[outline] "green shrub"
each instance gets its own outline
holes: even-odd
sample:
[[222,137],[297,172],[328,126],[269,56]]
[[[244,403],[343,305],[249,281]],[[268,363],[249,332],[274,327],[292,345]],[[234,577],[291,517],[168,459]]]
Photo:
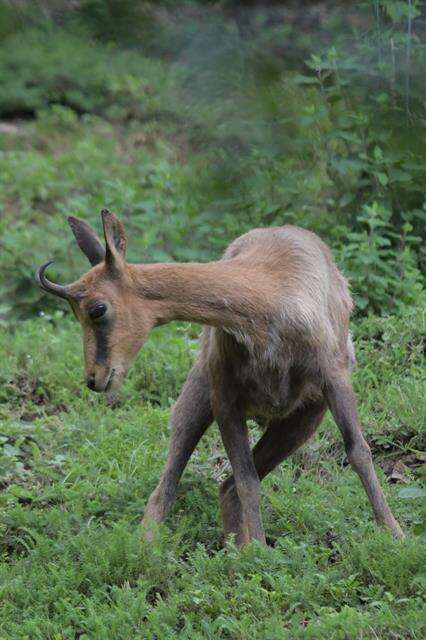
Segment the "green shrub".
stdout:
[[364,213],[356,218],[360,230],[349,232],[341,248],[339,257],[345,273],[353,284],[353,290],[357,310],[367,310],[378,313],[386,313],[417,302],[422,290],[422,276],[417,265],[416,251],[422,239],[412,234],[413,228],[409,221],[402,224],[401,233],[394,232],[394,227],[390,222],[390,213],[376,203],[365,206]]
[[[329,10],[333,46],[326,44],[320,29],[314,32],[308,46],[306,32],[250,14],[252,31],[249,39],[236,20],[217,9],[204,8],[198,14],[185,5],[174,28],[185,49],[180,57],[175,51],[167,63],[140,40],[128,51],[106,41],[120,42],[119,27],[113,36],[117,3],[83,2],[71,13],[60,4],[49,9],[50,22],[39,17],[9,29],[0,49],[0,73],[4,87],[0,99],[0,114],[36,113],[37,119],[5,138],[0,147],[1,266],[0,289],[3,304],[24,316],[40,308],[41,294],[35,291],[31,279],[34,266],[51,256],[57,256],[63,280],[75,277],[85,266],[72,244],[63,216],[77,214],[98,225],[98,210],[107,205],[123,216],[132,237],[130,259],[137,261],[164,260],[206,260],[218,257],[230,241],[250,228],[294,223],[317,231],[334,249],[340,265],[351,281],[358,314],[388,313],[415,302],[421,290],[422,242],[426,213],[424,201],[425,145],[421,73],[425,52],[418,42],[416,29],[406,30],[419,14],[418,2],[413,2],[410,17],[405,3],[387,0],[370,7],[356,7],[351,14],[362,26],[349,29],[339,10]],[[173,8],[169,2],[160,12],[148,3],[143,10],[126,4],[121,15],[124,24],[133,10],[147,16],[172,29]],[[283,61],[278,44],[282,36],[305,58]],[[167,35],[160,28],[159,41]]]
[[167,73],[160,61],[150,61],[131,51],[123,51],[112,45],[102,45],[92,41],[83,34],[77,34],[51,25],[51,27],[27,29],[5,38],[0,49],[0,74],[2,85],[2,96],[0,100],[0,117],[29,115],[52,104],[68,106],[78,113],[89,113],[102,114],[112,118],[147,118],[164,108],[166,91],[173,80],[173,74]]

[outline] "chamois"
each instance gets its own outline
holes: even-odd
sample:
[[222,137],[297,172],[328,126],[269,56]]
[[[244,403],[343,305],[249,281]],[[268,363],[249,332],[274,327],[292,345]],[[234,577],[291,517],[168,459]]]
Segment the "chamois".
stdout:
[[[153,524],[162,522],[174,503],[178,484],[185,467],[199,440],[214,419],[218,425],[233,474],[222,483],[219,493],[225,535],[234,534],[237,543],[242,544],[254,539],[265,542],[260,506],[260,482],[268,473],[312,436],[321,422],[328,406],[343,437],[348,460],[361,479],[378,523],[389,528],[396,538],[404,535],[389,507],[374,470],[370,449],[361,431],[351,379],[351,371],[355,358],[349,330],[349,320],[352,304],[346,281],[338,270],[328,247],[312,232],[290,225],[252,230],[237,239],[229,246],[221,260],[205,263],[130,264],[126,262],[127,241],[123,225],[115,215],[104,209],[102,215],[105,246],[86,222],[74,217],[68,219],[78,244],[93,267],[73,284],[63,286],[50,282],[45,275],[48,262],[36,271],[36,282],[48,292],[68,300],[83,329],[86,380],[88,387],[95,391],[115,392],[152,328],[174,320],[193,321],[204,325],[200,353],[173,408],[171,418],[171,439],[166,466],[159,482],[149,499],[142,522],[146,538],[152,538]],[[250,449],[246,420],[252,416],[265,429],[254,449]]]

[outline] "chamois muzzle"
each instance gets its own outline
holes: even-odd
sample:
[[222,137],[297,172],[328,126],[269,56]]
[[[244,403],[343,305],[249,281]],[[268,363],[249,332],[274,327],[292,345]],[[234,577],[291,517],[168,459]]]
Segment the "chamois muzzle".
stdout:
[[50,282],[46,277],[44,273],[48,266],[52,264],[55,261],[51,260],[46,263],[42,265],[36,270],[35,275],[35,279],[38,285],[44,290],[52,294],[67,300],[69,299],[69,295],[67,287]]

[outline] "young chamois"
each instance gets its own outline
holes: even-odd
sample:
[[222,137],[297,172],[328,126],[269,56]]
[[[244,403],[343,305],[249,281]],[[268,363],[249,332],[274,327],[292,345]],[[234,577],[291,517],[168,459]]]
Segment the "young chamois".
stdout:
[[[149,499],[142,522],[148,539],[152,536],[152,523],[162,522],[174,503],[179,480],[190,457],[200,439],[213,420],[217,422],[233,473],[220,487],[220,500],[225,534],[234,534],[239,545],[254,539],[265,542],[260,506],[260,482],[268,473],[312,436],[329,408],[342,434],[349,462],[360,477],[378,523],[389,528],[394,536],[402,538],[403,534],[388,505],[374,470],[370,449],[361,431],[351,379],[351,371],[355,358],[349,331],[349,320],[352,304],[346,281],[338,271],[328,247],[313,233],[293,226],[252,230],[233,242],[219,261],[207,263],[159,264],[128,264],[125,259],[127,242],[122,223],[110,212],[102,210],[105,246],[86,222],[70,216],[69,222],[78,244],[93,267],[75,283],[65,286],[52,283],[45,277],[46,263],[36,271],[36,281],[46,291],[68,300],[83,329],[86,380],[89,388],[98,392],[118,390],[126,372],[153,327],[175,320],[185,320],[204,324],[200,354],[173,409],[171,417],[171,440],[166,466],[158,485]],[[246,423],[248,417],[254,417],[266,430],[254,448],[250,449]]]

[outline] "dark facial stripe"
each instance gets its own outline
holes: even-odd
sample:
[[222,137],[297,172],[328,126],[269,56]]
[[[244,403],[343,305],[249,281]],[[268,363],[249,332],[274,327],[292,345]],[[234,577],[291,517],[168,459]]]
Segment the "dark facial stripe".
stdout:
[[95,337],[96,345],[96,354],[95,356],[97,364],[104,365],[107,363],[108,357],[108,339],[110,331],[110,327],[108,323],[103,323],[94,328]]

